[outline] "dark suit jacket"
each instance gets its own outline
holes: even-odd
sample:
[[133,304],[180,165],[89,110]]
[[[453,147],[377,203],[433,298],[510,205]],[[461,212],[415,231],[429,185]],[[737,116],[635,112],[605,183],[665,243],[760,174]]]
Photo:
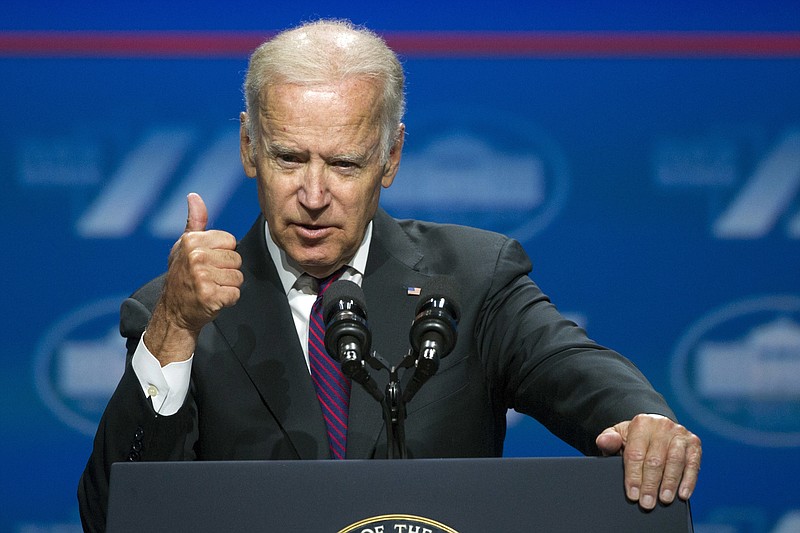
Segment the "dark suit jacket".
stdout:
[[[631,362],[589,340],[582,329],[562,317],[528,276],[531,264],[518,242],[494,233],[464,227],[394,220],[380,209],[374,220],[374,232],[363,284],[375,351],[395,365],[409,349],[408,333],[418,298],[407,294],[407,287],[424,287],[432,275],[454,275],[461,289],[461,314],[456,347],[407,407],[406,442],[411,457],[473,457],[502,455],[506,410],[512,408],[535,417],[557,435],[586,454],[596,453],[594,439],[604,428],[643,412],[675,416]],[[261,216],[239,245],[245,279],[238,304],[224,310],[201,332],[194,358],[190,391],[184,406],[174,416],[158,417],[143,394],[130,363],[100,422],[93,451],[79,486],[79,500],[85,527],[104,527],[110,463],[127,460],[328,459],[329,455],[325,425],[277,272],[265,247],[264,220]],[[354,384],[351,401],[347,446],[347,458],[387,457],[381,410],[373,398]],[[148,284],[122,304],[121,331],[128,340],[128,352],[132,355],[163,285],[163,276]],[[387,373],[373,373],[383,389]]]

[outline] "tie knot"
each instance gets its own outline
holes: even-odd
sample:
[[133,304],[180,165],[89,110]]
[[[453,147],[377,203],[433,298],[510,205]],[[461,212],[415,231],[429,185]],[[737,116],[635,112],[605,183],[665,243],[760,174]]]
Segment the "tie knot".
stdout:
[[317,283],[317,291],[318,297],[322,297],[329,287],[342,276],[348,266],[343,266],[338,270],[330,275],[324,278],[314,278]]

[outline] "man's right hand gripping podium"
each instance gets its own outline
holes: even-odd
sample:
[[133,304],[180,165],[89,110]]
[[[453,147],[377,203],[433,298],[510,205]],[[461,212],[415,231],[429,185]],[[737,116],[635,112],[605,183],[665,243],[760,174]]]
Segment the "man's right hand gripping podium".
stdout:
[[[343,21],[322,20],[285,31],[262,44],[251,56],[244,86],[246,106],[240,117],[240,155],[246,176],[256,179],[260,213],[251,229],[238,241],[228,232],[207,229],[207,209],[200,195],[189,194],[186,229],[170,252],[167,273],[138,289],[121,307],[121,332],[127,340],[128,357],[125,372],[103,415],[77,494],[85,530],[105,529],[111,463],[122,461],[350,459],[386,458],[390,449],[382,410],[371,393],[342,373],[339,354],[325,354],[325,317],[319,318],[322,292],[345,281],[360,287],[358,322],[367,329],[370,347],[347,355],[380,389],[393,379],[363,363],[373,353],[394,370],[410,357],[414,364],[400,370],[400,381],[425,367],[428,375],[402,411],[404,451],[411,458],[501,457],[508,408],[532,416],[560,438],[587,455],[622,455],[625,494],[645,509],[691,497],[702,459],[699,438],[680,425],[664,400],[629,360],[589,339],[584,330],[562,316],[529,276],[532,264],[518,242],[505,236],[469,227],[394,219],[378,206],[381,189],[391,185],[399,167],[404,140],[404,75],[398,58],[376,34]],[[409,349],[409,328],[417,315],[457,296],[427,291],[431,285],[453,287],[460,295],[449,321],[458,325],[446,350],[437,353],[440,321],[420,347]],[[503,186],[503,169],[498,167],[497,186]],[[451,281],[436,285],[443,275]]]

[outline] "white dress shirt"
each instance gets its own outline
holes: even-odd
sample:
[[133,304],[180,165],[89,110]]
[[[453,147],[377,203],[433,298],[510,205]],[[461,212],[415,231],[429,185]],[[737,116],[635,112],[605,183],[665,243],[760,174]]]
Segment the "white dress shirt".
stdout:
[[[188,391],[194,354],[185,361],[170,363],[162,367],[160,363],[147,348],[142,337],[133,355],[132,366],[146,397],[151,399],[154,410],[162,416],[168,416],[176,413],[184,403]],[[273,240],[265,221],[266,244],[271,258],[275,265],[290,306],[297,333],[308,366],[308,326],[311,308],[316,298],[316,284]],[[363,280],[372,233],[372,221],[367,227],[364,237],[355,255],[347,264],[347,268],[341,279],[352,281],[360,286]]]

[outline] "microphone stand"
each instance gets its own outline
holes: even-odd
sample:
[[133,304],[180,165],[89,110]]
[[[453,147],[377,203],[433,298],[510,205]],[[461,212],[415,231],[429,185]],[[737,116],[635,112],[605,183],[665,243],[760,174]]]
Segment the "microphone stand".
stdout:
[[400,368],[408,369],[413,367],[416,359],[410,349],[398,366],[391,366],[375,351],[363,358],[375,370],[386,370],[390,376],[383,395],[378,391],[365,386],[367,390],[381,405],[386,428],[387,442],[387,459],[407,459],[404,422],[406,417],[406,402],[411,398],[404,398],[401,390],[398,372]]

